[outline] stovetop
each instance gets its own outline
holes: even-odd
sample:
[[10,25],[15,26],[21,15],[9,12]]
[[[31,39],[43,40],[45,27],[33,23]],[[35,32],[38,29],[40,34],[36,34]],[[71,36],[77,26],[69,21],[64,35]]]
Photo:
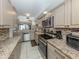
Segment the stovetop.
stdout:
[[43,34],[39,36],[43,38],[46,40],[54,38],[53,37],[46,34]]

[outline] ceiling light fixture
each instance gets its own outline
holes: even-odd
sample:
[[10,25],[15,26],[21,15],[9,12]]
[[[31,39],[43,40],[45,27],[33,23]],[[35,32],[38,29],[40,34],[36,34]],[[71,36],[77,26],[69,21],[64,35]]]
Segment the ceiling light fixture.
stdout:
[[45,11],[44,10],[43,14],[47,14],[49,12]]
[[28,13],[25,15],[28,17],[31,15]]

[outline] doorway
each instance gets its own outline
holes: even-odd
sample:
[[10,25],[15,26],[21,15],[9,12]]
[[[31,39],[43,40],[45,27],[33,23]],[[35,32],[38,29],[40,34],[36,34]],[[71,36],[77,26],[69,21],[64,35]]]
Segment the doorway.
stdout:
[[21,41],[26,42],[31,40],[30,36],[31,32],[30,33],[31,27],[31,25],[27,24],[19,24],[19,30],[22,32],[23,40]]

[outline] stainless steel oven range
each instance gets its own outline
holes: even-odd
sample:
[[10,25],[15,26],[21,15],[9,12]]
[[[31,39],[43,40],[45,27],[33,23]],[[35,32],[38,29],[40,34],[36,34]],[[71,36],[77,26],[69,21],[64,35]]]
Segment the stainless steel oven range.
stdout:
[[47,59],[47,41],[48,39],[52,39],[52,37],[45,34],[41,35],[39,37],[38,47],[39,49],[42,53],[45,58],[46,59]]

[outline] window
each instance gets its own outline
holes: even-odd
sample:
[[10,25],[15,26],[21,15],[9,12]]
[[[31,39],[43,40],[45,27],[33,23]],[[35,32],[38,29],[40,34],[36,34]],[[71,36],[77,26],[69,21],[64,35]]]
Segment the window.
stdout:
[[19,26],[19,30],[29,30],[30,28],[28,24],[20,24]]

